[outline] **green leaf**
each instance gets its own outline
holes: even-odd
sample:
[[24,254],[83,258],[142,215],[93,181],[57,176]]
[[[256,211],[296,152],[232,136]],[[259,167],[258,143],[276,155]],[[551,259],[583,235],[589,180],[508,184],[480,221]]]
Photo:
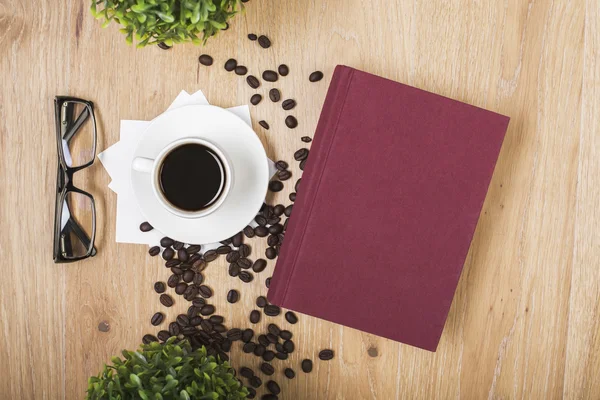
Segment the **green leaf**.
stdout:
[[180,393],[180,400],[190,400],[190,397],[187,391],[186,390],[182,390]]
[[142,383],[140,379],[137,375],[133,374],[130,374],[130,380],[132,384],[140,388],[142,387]]

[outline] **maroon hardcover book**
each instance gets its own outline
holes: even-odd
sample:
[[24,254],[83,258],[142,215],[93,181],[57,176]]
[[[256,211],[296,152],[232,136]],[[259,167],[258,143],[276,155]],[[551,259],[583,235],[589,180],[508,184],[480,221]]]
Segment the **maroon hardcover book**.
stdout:
[[279,257],[268,294],[269,301],[276,305],[432,351],[436,350],[473,235],[509,121],[508,117],[344,66],[337,66],[325,101]]

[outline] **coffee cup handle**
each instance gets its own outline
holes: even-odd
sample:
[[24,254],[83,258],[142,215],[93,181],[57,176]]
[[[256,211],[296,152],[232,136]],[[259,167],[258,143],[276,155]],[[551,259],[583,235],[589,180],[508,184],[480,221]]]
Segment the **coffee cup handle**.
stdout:
[[153,170],[154,161],[155,160],[141,157],[136,157],[138,158],[135,158],[132,164],[133,169],[139,172],[149,173]]

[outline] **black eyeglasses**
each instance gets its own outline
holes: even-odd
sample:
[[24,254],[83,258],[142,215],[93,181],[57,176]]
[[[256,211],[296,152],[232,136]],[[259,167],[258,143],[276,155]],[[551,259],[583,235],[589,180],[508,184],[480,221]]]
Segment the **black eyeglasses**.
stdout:
[[74,186],[73,181],[73,175],[77,172],[92,165],[95,159],[97,134],[95,117],[92,102],[72,97],[58,96],[55,99],[55,120],[58,157],[58,164],[55,209],[53,257],[55,263],[66,263],[76,261],[97,255],[94,245],[96,222],[96,213],[94,199],[92,195]]

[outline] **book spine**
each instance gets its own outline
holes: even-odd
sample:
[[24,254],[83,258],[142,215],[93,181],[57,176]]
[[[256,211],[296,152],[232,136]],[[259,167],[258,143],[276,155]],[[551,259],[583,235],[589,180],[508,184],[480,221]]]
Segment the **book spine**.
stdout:
[[334,138],[337,126],[346,98],[347,93],[355,70],[346,66],[338,65],[335,70],[323,105],[312,143],[311,150],[294,205],[294,212],[288,224],[285,241],[277,261],[267,297],[271,303],[281,306],[285,306],[286,295],[292,280],[297,258],[302,246],[302,242],[307,223],[310,218],[313,202],[317,194],[322,173],[325,169],[328,157]]

